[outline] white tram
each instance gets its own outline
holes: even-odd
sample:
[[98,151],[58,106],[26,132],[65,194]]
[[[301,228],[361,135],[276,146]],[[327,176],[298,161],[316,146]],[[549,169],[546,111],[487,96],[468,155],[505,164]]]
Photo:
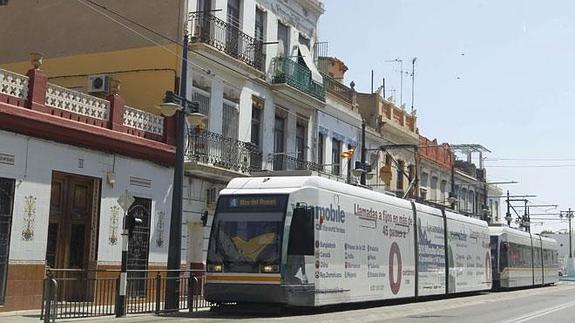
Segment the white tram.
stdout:
[[499,226],[501,227],[490,227],[492,263],[493,271],[493,280],[494,288],[500,289],[546,285],[557,283],[559,277],[558,246],[555,240],[521,231],[507,227]]
[[214,303],[270,303],[292,306],[313,306],[480,291],[491,289],[491,263],[489,229],[487,223],[454,213],[323,178],[322,177],[269,177],[233,179],[220,194],[208,246],[205,299]]

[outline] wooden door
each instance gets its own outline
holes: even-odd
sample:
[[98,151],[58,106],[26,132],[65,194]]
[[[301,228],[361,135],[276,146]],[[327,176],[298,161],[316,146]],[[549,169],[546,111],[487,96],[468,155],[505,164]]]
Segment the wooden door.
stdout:
[[14,185],[15,181],[12,179],[0,178],[0,305],[4,304],[6,287],[10,244],[10,237],[14,197]]
[[92,210],[94,186],[94,179],[54,172],[52,181],[46,262],[48,266],[58,269],[74,269],[78,271],[66,273],[60,273],[55,277],[68,279],[66,288],[63,292],[67,299],[83,299],[86,293],[87,271],[89,262],[90,246],[92,227]]

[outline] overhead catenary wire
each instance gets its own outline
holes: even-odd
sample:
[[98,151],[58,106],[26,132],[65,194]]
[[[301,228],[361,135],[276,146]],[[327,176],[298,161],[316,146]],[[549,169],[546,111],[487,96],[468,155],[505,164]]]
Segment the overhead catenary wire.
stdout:
[[509,161],[575,161],[575,158],[499,158],[496,157],[492,158],[487,158],[483,161],[488,162]]
[[183,47],[184,46],[183,42],[171,38],[151,28],[132,19],[118,12],[107,7],[92,0],[81,0],[79,1],[84,1],[89,3],[94,6],[96,6],[104,10],[120,17],[139,27],[148,31],[164,39],[174,43],[178,44]]
[[486,165],[483,167],[490,168],[566,168],[575,167],[575,164],[561,164],[559,165]]
[[[91,0],[76,0],[81,4],[95,12],[105,17],[111,21],[130,31],[149,42],[159,47],[180,59],[181,61],[183,59],[182,55],[174,51],[157,41],[147,36],[124,23],[116,19],[104,11],[109,12],[152,33],[157,36],[181,46],[184,46],[182,42],[173,39],[156,31],[149,27],[130,18],[125,16],[118,12],[108,8]],[[346,121],[336,115],[322,111],[320,112],[337,120],[345,123],[349,126],[357,130],[361,131],[361,126]],[[184,59],[187,63],[195,67],[208,74],[212,73],[211,71],[193,62],[189,59]],[[302,116],[296,113],[278,105],[274,106],[281,109],[287,113],[291,114],[297,118],[302,119]],[[319,126],[319,122],[312,122],[312,126]],[[387,139],[382,138],[385,142],[394,143]],[[225,81],[220,77],[218,78]]]
[[[152,43],[182,60],[183,58],[181,55],[174,51],[157,41],[145,35],[131,27],[112,17],[101,10],[86,2],[91,0],[77,0],[78,2],[97,13],[107,18],[113,22],[127,29],[136,34],[142,38]],[[197,68],[206,73],[210,73],[212,72],[186,58],[185,62]],[[174,41],[177,45],[183,46],[182,42]],[[126,17],[120,16],[124,19]]]

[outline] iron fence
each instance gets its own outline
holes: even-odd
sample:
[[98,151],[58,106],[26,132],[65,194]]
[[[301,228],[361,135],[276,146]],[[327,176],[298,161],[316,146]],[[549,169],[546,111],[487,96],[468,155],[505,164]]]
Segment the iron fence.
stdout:
[[[117,270],[66,270],[50,269],[47,273],[44,285],[41,319],[47,322],[62,319],[93,317],[111,315],[115,315],[118,309],[119,277],[121,273]],[[180,275],[175,278],[167,278],[167,270],[138,270],[138,275],[128,276],[126,295],[126,314],[147,313],[154,313],[159,314],[163,312],[184,310],[193,311],[209,308],[210,304],[203,297],[204,276],[202,271],[180,271]],[[176,279],[179,283],[179,300],[177,309],[169,309],[165,308],[166,284],[168,279]]]
[[263,41],[248,35],[241,30],[237,24],[224,21],[211,14],[205,13],[190,13],[191,31],[191,41],[206,43],[227,54],[261,71],[264,69],[265,57],[263,50]]
[[233,138],[225,137],[223,135],[203,130],[193,129],[190,132],[188,146],[188,158],[196,161],[200,163],[207,164],[248,174],[252,172],[261,170],[262,166],[262,153],[254,144],[237,140]]

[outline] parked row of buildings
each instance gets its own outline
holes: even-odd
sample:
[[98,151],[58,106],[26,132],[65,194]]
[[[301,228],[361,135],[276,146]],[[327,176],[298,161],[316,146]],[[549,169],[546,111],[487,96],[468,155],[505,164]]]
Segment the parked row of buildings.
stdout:
[[[0,7],[0,44],[6,44],[0,52],[0,300],[0,311],[39,307],[46,266],[64,269],[107,269],[120,267],[121,251],[119,237],[123,212],[116,199],[127,189],[136,197],[138,216],[145,220],[129,242],[129,267],[136,269],[165,268],[166,261],[174,158],[175,120],[160,116],[158,108],[167,90],[178,91],[183,35],[189,33],[188,98],[199,103],[199,111],[207,116],[203,128],[189,133],[185,167],[182,266],[203,269],[211,218],[219,192],[232,177],[300,171],[358,184],[354,163],[360,160],[361,142],[365,140],[370,171],[366,185],[371,189],[454,208],[471,216],[499,219],[499,188],[488,184],[482,162],[483,146],[438,144],[418,132],[416,113],[409,113],[379,93],[360,93],[343,81],[348,67],[336,57],[319,54],[318,20],[325,10],[320,0],[147,0],[145,6],[134,0],[85,2],[19,0]],[[32,67],[28,56],[30,52],[43,52],[32,57]],[[367,128],[362,138],[362,121]],[[464,161],[453,158],[463,153]]]

